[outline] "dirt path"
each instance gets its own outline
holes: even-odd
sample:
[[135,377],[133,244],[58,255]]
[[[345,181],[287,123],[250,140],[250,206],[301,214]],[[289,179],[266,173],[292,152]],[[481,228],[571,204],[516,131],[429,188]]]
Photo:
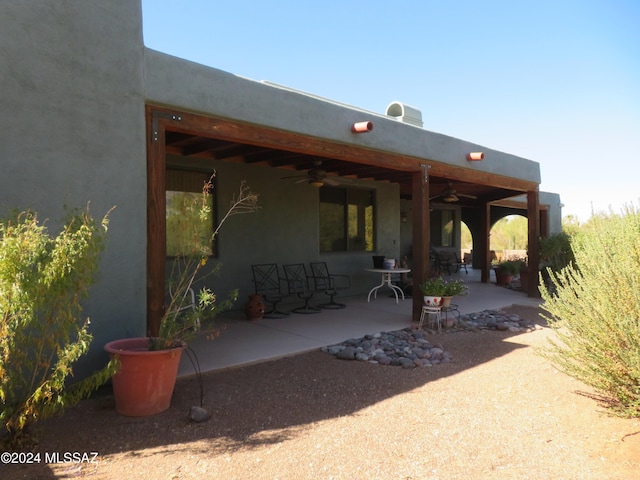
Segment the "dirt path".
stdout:
[[[551,331],[543,326],[534,332],[516,335],[505,332],[435,334],[429,339],[453,353],[454,363],[409,370],[339,360],[318,351],[266,363],[209,374],[205,378],[205,405],[214,417],[204,424],[190,424],[185,420],[190,405],[198,404],[198,385],[194,379],[180,381],[170,411],[153,417],[136,419],[116,416],[109,396],[88,400],[59,418],[43,423],[39,452],[98,452],[97,463],[16,466],[0,466],[0,479],[26,478],[167,479],[542,479],[640,479],[640,422],[607,417],[593,400],[575,392],[589,389],[559,372],[534,353],[534,347],[543,345]],[[526,318],[537,319],[537,308],[519,307],[512,310]]]

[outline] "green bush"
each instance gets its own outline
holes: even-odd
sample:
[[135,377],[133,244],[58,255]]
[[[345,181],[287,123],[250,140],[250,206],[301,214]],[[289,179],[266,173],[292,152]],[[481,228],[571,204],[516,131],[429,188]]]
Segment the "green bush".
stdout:
[[545,268],[550,268],[554,271],[558,271],[573,263],[575,259],[571,243],[571,236],[567,231],[563,231],[548,236],[540,240],[540,263]]
[[640,417],[640,212],[628,206],[622,215],[611,215],[598,218],[592,228],[580,230],[572,241],[575,263],[557,272],[547,269],[551,283],[550,287],[542,285],[543,309],[550,314],[544,316],[558,336],[543,353],[569,375],[595,388],[601,400],[617,414],[632,417]]
[[22,212],[0,223],[0,422],[8,433],[8,444],[17,449],[26,438],[25,429],[32,423],[50,416],[86,397],[112,375],[115,365],[109,364],[106,368],[75,384],[67,385],[68,377],[73,375],[72,364],[89,349],[92,338],[88,331],[89,321],[81,318],[81,299],[86,297],[90,285],[94,282],[99,254],[103,249],[107,223],[107,216],[99,224],[86,212],[70,214],[58,236],[51,236],[45,226],[39,223],[36,212]]
[[517,275],[520,271],[522,265],[522,261],[517,259],[511,259],[507,260],[504,260],[496,264],[492,267],[494,268],[502,273],[512,275]]

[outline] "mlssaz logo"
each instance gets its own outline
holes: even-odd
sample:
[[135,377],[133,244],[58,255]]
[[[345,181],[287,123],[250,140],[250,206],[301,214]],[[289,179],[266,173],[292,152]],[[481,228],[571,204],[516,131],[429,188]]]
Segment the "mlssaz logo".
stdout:
[[58,463],[97,463],[98,452],[47,452],[45,455],[45,463],[53,464]]

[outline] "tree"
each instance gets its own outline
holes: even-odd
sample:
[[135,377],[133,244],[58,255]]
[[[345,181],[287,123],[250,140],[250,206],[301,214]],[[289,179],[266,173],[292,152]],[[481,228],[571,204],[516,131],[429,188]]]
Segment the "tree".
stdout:
[[491,230],[491,250],[526,250],[528,242],[528,219],[519,215],[511,215],[501,219],[495,223]]

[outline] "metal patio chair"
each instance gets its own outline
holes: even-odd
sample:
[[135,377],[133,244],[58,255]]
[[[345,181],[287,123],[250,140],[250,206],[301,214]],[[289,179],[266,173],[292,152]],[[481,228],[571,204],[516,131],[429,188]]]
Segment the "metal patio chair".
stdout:
[[296,295],[301,299],[304,300],[304,305],[291,310],[292,312],[305,314],[318,313],[322,310],[319,308],[312,306],[309,303],[315,292],[314,286],[310,282],[304,264],[291,264],[287,265],[283,265],[283,268],[289,294]]
[[260,264],[252,265],[253,280],[255,293],[260,294],[267,303],[271,304],[271,309],[263,314],[263,318],[280,318],[289,316],[289,313],[278,310],[278,305],[285,297],[289,295],[285,288],[285,282],[280,276],[277,264]]
[[311,281],[314,283],[315,291],[322,291],[331,298],[329,302],[317,305],[319,308],[334,309],[346,308],[346,305],[335,301],[334,297],[338,294],[338,290],[343,290],[351,288],[350,277],[346,275],[338,275],[329,273],[326,262],[310,262],[311,272]]

